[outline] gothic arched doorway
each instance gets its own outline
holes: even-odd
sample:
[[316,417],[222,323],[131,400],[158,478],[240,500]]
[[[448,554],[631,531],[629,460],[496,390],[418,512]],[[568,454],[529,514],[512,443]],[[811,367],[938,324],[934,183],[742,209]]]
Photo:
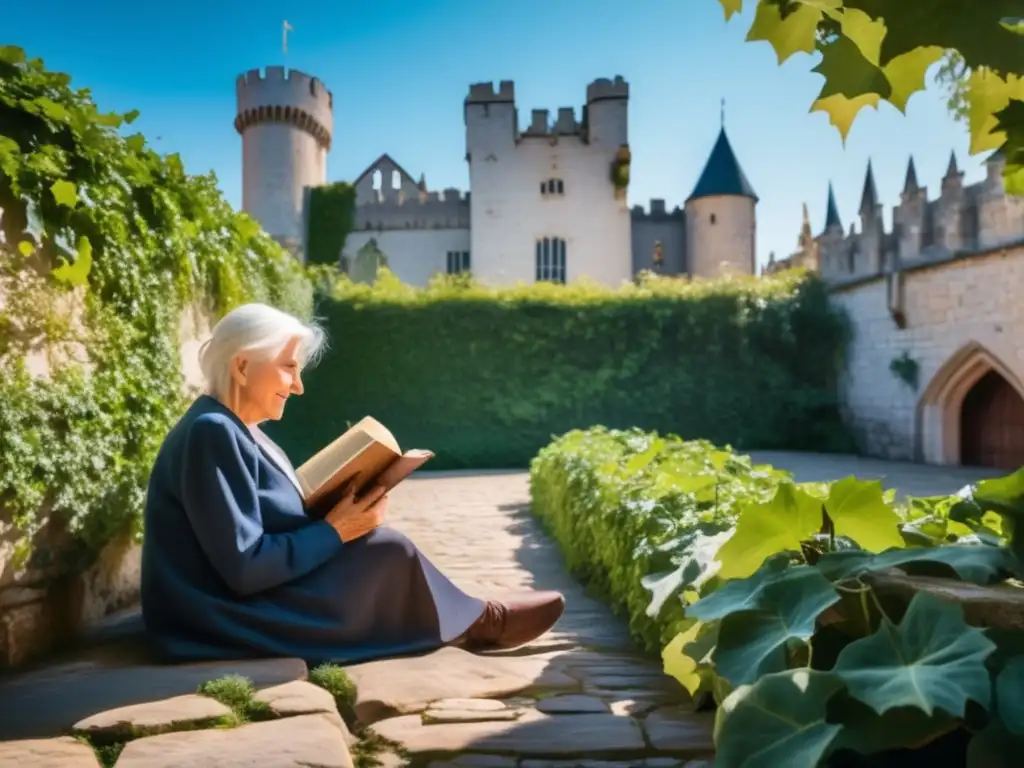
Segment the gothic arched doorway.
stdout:
[[1012,385],[995,370],[988,370],[971,388],[964,397],[960,412],[961,464],[969,466],[981,466],[1014,470],[1024,466],[1024,400]]

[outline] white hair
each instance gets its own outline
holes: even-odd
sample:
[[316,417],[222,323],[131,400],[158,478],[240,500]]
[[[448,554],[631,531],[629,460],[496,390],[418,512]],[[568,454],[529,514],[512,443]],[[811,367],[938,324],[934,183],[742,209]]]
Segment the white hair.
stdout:
[[228,395],[231,378],[231,363],[236,356],[243,354],[253,359],[272,360],[293,340],[299,339],[298,353],[300,365],[304,367],[318,358],[326,344],[326,335],[318,325],[304,322],[290,314],[261,303],[250,303],[238,307],[226,314],[213,328],[211,338],[204,342],[199,351],[199,364],[206,383],[206,393],[221,399]]

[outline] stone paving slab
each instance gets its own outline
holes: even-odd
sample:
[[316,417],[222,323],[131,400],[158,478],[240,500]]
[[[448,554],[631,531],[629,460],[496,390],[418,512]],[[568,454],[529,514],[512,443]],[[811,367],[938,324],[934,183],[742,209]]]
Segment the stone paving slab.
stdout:
[[0,740],[53,737],[69,731],[77,722],[99,712],[194,693],[201,684],[228,674],[235,674],[250,678],[258,688],[306,679],[308,672],[306,664],[298,659],[272,659],[241,662],[216,662],[168,666],[123,664],[115,667],[104,661],[72,662],[23,674],[0,683],[0,698],[4,711],[0,721]]
[[292,766],[315,766],[319,768],[354,768],[344,735],[331,718],[314,714],[246,725],[236,728],[172,733],[135,740],[126,745],[115,765],[120,768],[251,768],[256,765],[274,768]]

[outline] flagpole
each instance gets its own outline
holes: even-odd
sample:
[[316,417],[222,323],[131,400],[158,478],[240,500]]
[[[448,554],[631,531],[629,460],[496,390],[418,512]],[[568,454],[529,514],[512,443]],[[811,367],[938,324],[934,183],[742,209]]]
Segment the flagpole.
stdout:
[[289,23],[287,20],[284,20],[282,26],[282,53],[285,57],[287,54],[287,35],[289,31],[293,31],[293,27]]

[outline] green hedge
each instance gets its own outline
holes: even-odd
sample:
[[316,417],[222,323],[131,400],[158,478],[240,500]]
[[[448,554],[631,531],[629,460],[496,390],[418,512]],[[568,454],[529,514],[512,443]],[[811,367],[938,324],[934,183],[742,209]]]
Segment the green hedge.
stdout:
[[923,745],[956,732],[930,752],[971,768],[1000,764],[996,756],[1024,750],[1024,632],[1007,628],[985,629],[997,612],[975,601],[972,627],[948,586],[939,591],[886,590],[893,568],[914,575],[940,576],[982,586],[1020,584],[1024,546],[1024,468],[1009,477],[983,481],[953,496],[896,501],[880,482],[843,478],[830,483],[796,484],[785,474],[704,442],[598,429],[566,434],[544,448],[531,464],[532,511],[561,546],[572,572],[628,616],[632,633],[649,650],[662,649],[665,671],[686,687],[698,703],[716,703],[716,766],[860,764],[849,753],[876,754]]
[[530,465],[530,490],[533,511],[560,546],[569,569],[629,621],[631,633],[646,651],[657,652],[677,634],[684,614],[676,594],[661,597],[654,617],[646,612],[653,599],[644,579],[651,575],[676,571],[678,552],[702,536],[713,542],[735,522],[739,506],[755,499],[768,499],[787,473],[752,464],[749,458],[705,441],[684,441],[674,436],[663,437],[638,430],[595,429],[568,432],[541,450]]
[[389,425],[403,446],[430,448],[437,453],[432,469],[524,467],[552,435],[595,424],[656,430],[748,448],[847,450],[852,446],[837,416],[836,383],[847,338],[846,319],[830,306],[823,286],[813,277],[794,273],[766,279],[736,278],[705,282],[647,276],[616,291],[587,284],[560,286],[546,283],[491,290],[465,280],[438,278],[422,290],[403,286],[385,270],[373,286],[337,279],[325,292],[316,308],[332,339],[333,350],[306,378],[306,394],[289,405],[287,417],[271,431],[301,461],[367,413]]
[[[57,558],[70,568],[80,553],[86,560],[116,533],[139,528],[148,473],[162,439],[186,406],[178,345],[179,320],[185,307],[197,306],[216,315],[244,301],[263,300],[306,316],[312,311],[313,287],[299,265],[246,216],[233,210],[218,190],[213,175],[187,175],[178,156],[156,154],[141,135],[120,133],[136,116],[100,113],[87,90],[71,89],[68,75],[47,71],[41,60],[27,60],[22,49],[0,46],[0,292],[0,473],[0,530],[13,525],[17,538],[14,566],[23,565],[31,553],[40,566]],[[29,361],[43,349],[51,352],[49,377],[30,372]],[[54,552],[41,545],[61,541],[72,546]],[[49,520],[45,537],[35,538]]]

